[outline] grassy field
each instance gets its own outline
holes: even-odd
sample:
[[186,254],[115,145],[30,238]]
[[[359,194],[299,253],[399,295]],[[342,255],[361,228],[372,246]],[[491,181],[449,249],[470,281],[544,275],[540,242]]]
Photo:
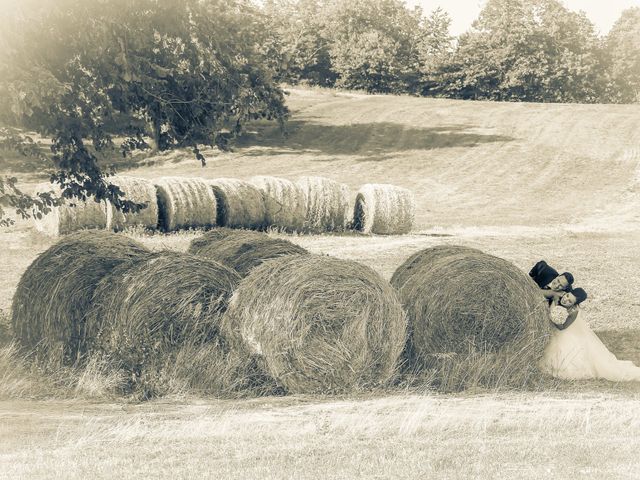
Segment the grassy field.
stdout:
[[[466,102],[293,89],[287,100],[293,112],[286,139],[270,124],[255,124],[233,153],[208,152],[207,167],[182,152],[140,159],[130,173],[145,177],[168,175],[247,178],[258,173],[284,176],[323,175],[349,184],[354,195],[360,184],[371,182],[394,183],[414,190],[418,201],[415,233],[396,237],[348,235],[286,236],[311,251],[361,261],[388,277],[413,251],[439,244],[465,244],[510,260],[525,271],[541,257],[560,270],[569,269],[591,296],[581,314],[617,356],[640,363],[640,255],[640,117],[636,106],[586,105],[554,105]],[[111,399],[91,390],[91,378],[79,390],[60,396],[60,385],[31,385],[29,374],[0,355],[0,478],[107,478],[142,476],[150,478],[414,478],[421,475],[450,478],[640,478],[637,467],[640,386],[595,382],[563,383],[548,391],[447,394],[395,392],[355,398],[286,397],[235,401],[182,397],[140,404]],[[19,277],[38,253],[52,245],[52,240],[34,231],[28,222],[0,231],[0,315],[7,315]],[[133,232],[129,234],[155,249],[185,250],[196,232],[151,236]],[[42,172],[15,161],[0,163],[0,173],[15,173],[27,189],[42,178]]]
[[377,398],[284,398],[236,402],[196,400],[135,405],[46,402],[36,403],[9,402],[0,405],[1,430],[0,478],[13,479],[155,478],[304,479],[329,478],[333,479],[374,478],[412,479],[420,477],[445,479],[638,478],[637,451],[640,446],[640,402],[611,392],[604,394],[515,394],[451,396],[420,395]]

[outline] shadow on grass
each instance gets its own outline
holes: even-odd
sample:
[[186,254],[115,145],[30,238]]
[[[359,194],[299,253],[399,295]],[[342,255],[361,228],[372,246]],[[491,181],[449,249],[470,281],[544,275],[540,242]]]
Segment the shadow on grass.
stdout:
[[630,360],[640,367],[640,330],[605,330],[596,332],[597,335],[610,351],[615,354],[618,359],[623,360]]
[[[422,151],[460,147],[474,147],[482,144],[514,141],[513,137],[501,135],[480,134],[473,131],[473,125],[457,124],[420,128],[387,122],[375,122],[345,125],[327,125],[310,120],[292,120],[287,123],[285,136],[275,122],[263,121],[253,122],[246,126],[246,131],[236,142],[233,148],[238,149],[253,147],[262,147],[241,152],[245,156],[269,156],[285,154],[346,155],[359,156],[358,161],[382,161],[395,156],[400,152],[413,150]],[[178,152],[165,152],[158,155],[148,151],[124,158],[117,149],[102,152],[98,157],[98,163],[103,167],[113,167],[119,172],[143,166],[156,166],[168,163],[176,163],[195,156],[186,150]],[[13,152],[0,151],[0,173],[34,174],[45,179],[55,166],[49,161],[45,162]],[[43,152],[49,149],[42,145]]]
[[386,154],[412,150],[429,150],[459,147],[471,147],[488,143],[514,141],[513,137],[501,135],[493,135],[474,133],[471,125],[444,125],[425,128],[416,128],[388,122],[379,122],[345,125],[326,125],[309,121],[296,120],[287,122],[287,136],[276,127],[262,123],[256,124],[238,140],[237,147],[259,146],[264,148],[242,153],[248,156],[274,155],[274,149],[279,153],[311,152],[332,155],[360,155],[362,160],[384,160]]

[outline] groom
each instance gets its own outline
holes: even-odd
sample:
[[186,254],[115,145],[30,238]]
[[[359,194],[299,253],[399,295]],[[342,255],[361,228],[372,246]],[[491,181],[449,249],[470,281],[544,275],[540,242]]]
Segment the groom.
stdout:
[[565,292],[570,290],[574,280],[573,275],[569,272],[564,272],[560,274],[543,260],[541,260],[535,264],[529,273],[529,275],[541,289],[548,290],[555,292]]

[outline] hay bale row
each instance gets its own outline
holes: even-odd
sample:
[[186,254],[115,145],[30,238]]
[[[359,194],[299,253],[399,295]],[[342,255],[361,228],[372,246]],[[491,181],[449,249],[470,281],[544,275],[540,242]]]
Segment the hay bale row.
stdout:
[[199,178],[164,177],[153,181],[157,189],[158,206],[160,214],[159,227],[166,231],[173,231],[188,228],[205,228],[215,226],[217,212],[216,199],[212,190],[207,182]]
[[217,228],[192,241],[187,252],[203,258],[220,262],[236,271],[243,277],[247,275],[249,271],[267,260],[284,256],[304,254],[308,253],[305,249],[285,239],[270,238],[266,233],[247,230],[235,230],[224,228]]
[[206,181],[211,187],[216,199],[217,208],[216,225],[225,227],[234,228],[255,229],[259,230],[264,229],[267,225],[265,200],[261,191],[254,185],[245,181],[228,178],[220,178]]
[[521,270],[509,262],[474,249],[460,246],[439,246],[417,252],[399,267],[393,275],[391,283],[398,291],[408,317],[409,335],[407,354],[410,364],[419,366],[435,366],[441,356],[454,356],[456,362],[464,362],[471,356],[475,358],[475,364],[480,365],[479,357],[492,358],[508,366],[509,371],[503,374],[520,376],[535,369],[548,338],[549,310],[539,290]]
[[85,316],[92,301],[94,291],[98,283],[115,268],[123,264],[130,264],[148,253],[147,249],[140,244],[126,237],[109,232],[86,231],[73,233],[65,237],[37,257],[22,276],[13,298],[12,309],[12,326],[17,340],[28,349],[40,352],[63,363],[74,363],[86,350]]
[[[75,364],[97,354],[128,374],[130,390],[148,397],[166,391],[179,373],[187,382],[204,381],[221,394],[243,389],[258,392],[272,392],[277,388],[292,392],[338,392],[381,385],[392,379],[405,340],[406,320],[395,291],[371,269],[353,262],[304,253],[299,247],[293,249],[297,254],[270,256],[276,244],[265,233],[219,229],[209,233],[207,241],[218,250],[226,250],[223,242],[242,236],[234,244],[244,246],[255,243],[254,269],[238,268],[247,278],[218,262],[176,252],[152,253],[127,237],[107,232],[77,232],[69,235],[41,255],[24,273],[13,301],[13,326],[18,340],[28,349],[38,349],[48,363],[54,357],[66,364]],[[207,367],[199,375],[190,375],[187,366],[192,359]],[[226,313],[232,293],[235,310]],[[208,364],[202,356],[211,356]]]
[[[301,177],[295,182],[275,177],[261,176],[253,177],[249,182],[227,178],[211,180],[196,178],[166,177],[151,181],[127,176],[114,176],[106,179],[124,193],[123,199],[146,205],[141,211],[125,213],[106,202],[70,200],[36,222],[37,229],[53,236],[91,228],[121,231],[132,226],[171,231],[186,228],[205,228],[216,226],[262,230],[269,227],[290,231],[320,233],[330,231],[344,231],[350,222],[354,229],[367,233],[386,234],[407,234],[412,228],[415,207],[413,196],[409,190],[391,185],[369,184],[362,186],[356,198],[353,219],[349,222],[349,190],[346,185],[321,177]],[[40,185],[36,191],[50,191],[52,185]]]
[[415,202],[412,192],[404,188],[386,184],[367,184],[362,186],[357,195],[354,209],[353,228],[364,233],[385,234],[405,234],[410,232],[413,225],[415,210]]
[[266,220],[267,225],[280,229],[288,231],[302,231],[304,227],[306,214],[305,201],[304,193],[301,187],[295,183],[285,179],[281,178],[266,176],[254,176],[249,181],[260,190],[263,196],[265,204]]
[[350,210],[349,203],[349,190],[347,186],[338,182],[322,177],[308,177],[300,177],[296,183],[303,190],[305,203],[305,213],[304,231],[318,233],[330,231],[343,232],[349,221]]
[[[506,384],[512,379],[522,385],[537,366],[549,335],[549,311],[539,290],[523,272],[504,260],[467,247],[445,246],[426,249],[411,256],[394,274],[390,284],[369,268],[355,262],[310,254],[286,241],[284,246],[263,233],[219,228],[194,241],[189,251],[201,257],[222,258],[229,266],[187,253],[152,253],[127,237],[107,232],[76,232],[66,237],[38,257],[22,276],[13,300],[12,323],[16,338],[27,348],[42,354],[45,361],[73,364],[95,352],[101,354],[129,373],[131,390],[141,388],[145,397],[162,392],[178,371],[192,383],[204,380],[220,393],[260,387],[262,392],[273,392],[276,387],[291,393],[321,393],[350,391],[383,385],[394,377],[401,353],[405,352],[404,364],[412,370],[429,369],[450,387],[466,386],[470,380]],[[204,367],[200,375],[189,375],[190,358]]]
[[383,385],[394,377],[398,359],[405,345],[406,320],[395,290],[373,270],[356,262],[309,254],[298,256],[288,256],[268,261],[252,270],[241,282],[230,303],[221,325],[222,334],[238,349],[245,349],[270,376],[288,393],[322,393],[348,391]]
[[[52,237],[68,234],[75,231],[85,229],[105,229],[107,226],[111,208],[105,201],[96,201],[92,196],[84,200],[76,198],[70,199],[65,199],[61,205],[51,208],[50,212],[40,218],[34,218],[34,225],[36,230]],[[58,184],[44,183],[36,186],[34,194],[51,192],[54,197],[61,198],[62,190]]]
[[142,204],[146,207],[136,212],[123,212],[111,204],[108,213],[108,218],[106,227],[108,230],[121,231],[131,227],[141,227],[153,230],[157,228],[158,220],[158,205],[156,189],[152,181],[140,178],[128,176],[113,176],[107,178],[106,181],[118,187],[123,194],[122,199],[131,201],[137,204]]

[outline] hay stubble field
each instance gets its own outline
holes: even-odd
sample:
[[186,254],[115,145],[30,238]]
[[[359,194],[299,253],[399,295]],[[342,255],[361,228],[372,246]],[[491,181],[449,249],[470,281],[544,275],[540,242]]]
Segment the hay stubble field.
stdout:
[[[418,200],[414,233],[401,236],[271,234],[286,237],[310,251],[360,261],[388,278],[409,255],[423,248],[441,244],[466,245],[507,259],[525,271],[542,257],[561,270],[571,270],[591,297],[581,314],[617,356],[640,363],[640,256],[636,253],[640,238],[640,113],[637,106],[506,104],[366,95],[293,88],[287,100],[293,112],[286,139],[272,126],[258,123],[233,153],[211,153],[205,168],[184,152],[142,160],[130,173],[139,177],[188,176],[249,178],[255,175],[276,175],[294,179],[300,175],[320,175],[348,184],[353,194],[364,183],[391,183],[413,190]],[[408,392],[376,392],[364,397],[294,397],[241,400],[179,397],[141,404],[104,399],[72,398],[10,398],[6,385],[0,407],[0,478],[105,478],[143,476],[147,478],[409,478],[424,474],[445,478],[640,478],[636,455],[640,422],[640,385],[603,382],[578,382],[536,392],[471,392],[455,395]],[[33,258],[53,242],[23,221],[0,232],[0,310],[8,311],[18,280]],[[150,236],[132,231],[129,235],[151,248],[185,251],[197,232]],[[42,172],[16,171],[13,165],[0,166],[34,187],[42,178]],[[0,366],[0,380],[8,377],[8,365]]]

